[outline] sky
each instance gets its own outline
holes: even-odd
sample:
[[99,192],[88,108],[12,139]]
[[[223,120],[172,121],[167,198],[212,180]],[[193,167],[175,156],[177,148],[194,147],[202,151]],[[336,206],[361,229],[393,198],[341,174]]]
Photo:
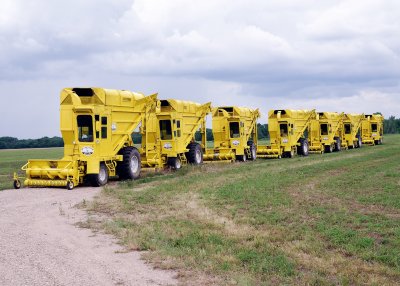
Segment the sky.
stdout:
[[213,106],[234,105],[261,109],[260,123],[267,123],[267,114],[269,109],[311,109],[355,113],[382,112],[386,118],[392,115],[400,118],[400,0],[295,0],[211,0],[195,1],[173,0],[73,0],[63,1],[41,0],[0,0],[0,136],[11,136],[21,138],[38,138],[44,136],[59,136],[59,93],[63,87],[99,87],[128,90],[150,94],[158,92],[161,99],[173,98],[203,103],[211,101]]

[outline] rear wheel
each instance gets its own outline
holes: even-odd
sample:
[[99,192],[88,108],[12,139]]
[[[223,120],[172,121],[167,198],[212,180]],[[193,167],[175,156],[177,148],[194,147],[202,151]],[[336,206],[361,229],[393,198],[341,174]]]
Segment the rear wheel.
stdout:
[[308,156],[309,154],[309,144],[307,139],[303,138],[301,138],[300,141],[300,146],[297,147],[298,151],[298,154],[305,156]]
[[177,157],[170,157],[172,158],[168,158],[167,165],[171,167],[173,170],[177,170],[181,168],[182,167],[181,160]]
[[89,180],[92,186],[95,187],[99,187],[104,185],[107,184],[109,176],[108,171],[108,169],[104,163],[100,163],[99,173],[97,174],[89,174]]
[[116,171],[118,175],[121,180],[133,180],[139,178],[141,169],[141,164],[140,155],[137,149],[131,146],[127,147],[125,147],[120,150],[119,154],[124,156],[123,157],[123,161],[117,163]]
[[185,154],[188,162],[191,164],[195,165],[199,165],[203,163],[203,153],[200,144],[196,143],[190,143],[187,148],[190,150]]
[[256,160],[257,151],[256,148],[255,144],[251,141],[248,141],[247,145],[249,146],[250,152],[250,157],[248,159],[253,161]]

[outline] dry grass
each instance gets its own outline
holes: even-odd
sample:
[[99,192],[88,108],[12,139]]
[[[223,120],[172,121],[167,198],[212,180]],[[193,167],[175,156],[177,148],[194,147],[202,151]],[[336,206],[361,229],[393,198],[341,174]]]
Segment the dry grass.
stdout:
[[385,145],[346,151],[338,153],[283,160],[260,160],[243,164],[212,164],[198,168],[187,168],[175,174],[157,175],[134,182],[122,184],[118,187],[105,188],[101,196],[88,206],[90,211],[103,219],[95,219],[91,226],[118,236],[127,249],[145,251],[144,257],[158,267],[178,269],[182,285],[397,285],[400,280],[400,173],[400,152],[399,135],[387,138]]

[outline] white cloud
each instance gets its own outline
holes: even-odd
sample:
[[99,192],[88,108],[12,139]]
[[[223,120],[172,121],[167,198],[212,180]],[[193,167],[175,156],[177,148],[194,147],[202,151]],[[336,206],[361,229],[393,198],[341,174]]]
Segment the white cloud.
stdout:
[[[31,107],[25,110],[26,114],[53,115],[59,111],[43,103],[58,101],[58,91],[65,86],[97,86],[153,92],[159,91],[161,97],[175,97],[203,102],[211,100],[217,105],[222,104],[257,106],[265,113],[271,108],[312,108],[351,111],[347,109],[378,111],[376,107],[386,114],[399,116],[400,39],[397,34],[400,29],[400,3],[394,0],[336,1],[303,0],[299,1],[279,0],[264,1],[258,0],[207,0],[198,2],[179,0],[164,1],[150,0],[86,0],[55,1],[45,0],[1,0],[0,5],[0,86],[8,106],[27,101]],[[0,123],[0,136],[13,135],[25,137],[26,131],[20,131],[28,119],[31,126],[39,126],[34,116],[28,116],[23,120],[13,119],[13,112],[2,113],[2,122],[15,121],[16,129]],[[58,134],[58,123],[51,126],[31,135],[38,136]],[[41,98],[42,104],[35,104],[35,98]]]

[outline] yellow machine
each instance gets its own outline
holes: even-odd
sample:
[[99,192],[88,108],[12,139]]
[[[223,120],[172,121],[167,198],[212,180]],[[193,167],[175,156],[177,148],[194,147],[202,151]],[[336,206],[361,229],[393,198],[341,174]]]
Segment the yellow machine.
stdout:
[[[183,165],[189,163],[197,165],[203,163],[203,152],[206,144],[205,129],[205,118],[211,111],[210,102],[202,105],[192,102],[169,99],[167,100],[158,100],[156,111],[151,113],[144,130],[142,130],[142,145],[141,152],[143,168],[154,168],[159,169],[168,166],[174,169],[179,169]],[[195,142],[195,133],[200,129],[203,138],[201,144]]]
[[361,133],[361,124],[364,117],[364,114],[344,114],[343,117],[343,140],[348,147],[349,148],[360,148],[362,144]]
[[[145,125],[146,117],[156,107],[157,95],[146,96],[142,94],[118,90],[111,90],[100,88],[66,88],[61,91],[60,102],[60,124],[64,145],[64,157],[60,160],[30,160],[22,169],[26,171],[26,179],[23,185],[30,186],[65,186],[69,189],[84,182],[85,178],[94,186],[100,186],[106,184],[109,176],[118,175],[120,179],[135,179],[139,176],[141,169],[139,152],[133,145],[131,134],[139,124]],[[21,185],[15,173],[14,180],[14,186],[18,189]]]
[[335,112],[320,112],[316,113],[316,117],[311,121],[309,135],[308,137],[310,146],[310,153],[323,153],[325,152],[330,153],[334,151],[340,151],[342,148],[342,143],[343,119],[343,115]]
[[213,161],[220,160],[233,161],[237,159],[240,161],[255,160],[257,153],[257,120],[260,116],[259,109],[253,110],[248,108],[234,107],[219,107],[217,108],[213,108],[212,115],[212,129],[214,140],[214,145],[212,149],[207,149],[203,157],[205,161]]
[[371,115],[365,115],[362,121],[361,126],[362,143],[364,144],[371,145],[377,145],[382,144],[383,140],[383,125],[384,117],[380,114],[373,114]]
[[264,158],[277,158],[286,157],[293,158],[295,154],[298,154],[308,156],[309,150],[309,145],[305,133],[308,129],[311,121],[315,116],[315,110],[270,110],[268,117],[268,129],[270,137],[270,145],[258,146],[257,153],[258,156]]

